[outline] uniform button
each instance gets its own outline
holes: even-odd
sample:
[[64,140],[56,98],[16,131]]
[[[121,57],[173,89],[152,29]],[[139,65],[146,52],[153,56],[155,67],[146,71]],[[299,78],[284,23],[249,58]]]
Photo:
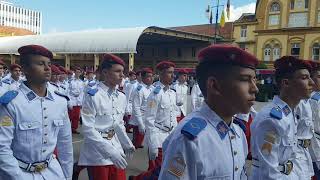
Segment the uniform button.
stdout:
[[235,139],[235,138],[234,134],[232,137],[231,135],[231,139]]
[[44,119],[47,119],[47,116],[45,116]]
[[44,107],[43,110],[46,110],[48,108]]
[[47,127],[49,125],[45,124],[44,127]]
[[234,151],[234,155],[237,155],[237,151]]
[[43,153],[47,152],[45,151],[47,150],[42,150]]
[[235,170],[236,171],[239,169],[236,165]]
[[47,144],[47,141],[44,141],[44,144]]
[[33,126],[30,124],[29,123],[28,128],[31,128]]
[[49,134],[45,133],[44,135],[47,136]]

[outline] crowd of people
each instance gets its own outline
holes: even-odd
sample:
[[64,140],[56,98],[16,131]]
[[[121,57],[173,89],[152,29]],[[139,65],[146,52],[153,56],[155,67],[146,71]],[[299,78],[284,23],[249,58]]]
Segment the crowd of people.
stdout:
[[[182,68],[175,70],[175,64],[170,61],[162,61],[156,65],[157,74],[149,67],[144,67],[137,71],[129,71],[127,77],[124,75],[125,63],[121,58],[112,54],[105,54],[96,72],[88,68],[85,73],[81,67],[75,67],[70,71],[51,62],[53,56],[51,51],[39,45],[28,45],[19,48],[20,64],[12,64],[5,73],[5,63],[0,60],[0,105],[0,180],[38,180],[77,179],[81,170],[86,169],[90,180],[126,180],[127,159],[133,157],[136,149],[146,147],[148,151],[148,170],[135,176],[130,176],[129,180],[158,179],[164,180],[183,179],[189,180],[204,179],[250,179],[254,180],[279,179],[309,180],[319,178],[320,158],[320,63],[302,60],[289,56],[285,56],[275,61],[275,81],[279,92],[268,105],[258,112],[253,108],[255,97],[258,92],[255,69],[258,64],[258,59],[242,49],[227,45],[212,45],[201,50],[198,56],[198,64],[196,68],[196,81],[189,76],[189,72]],[[84,139],[81,145],[79,159],[73,159],[72,133],[81,133]],[[190,93],[193,112],[188,113],[188,97]],[[133,139],[129,138],[128,133],[133,133]],[[82,124],[79,129],[80,118]]]

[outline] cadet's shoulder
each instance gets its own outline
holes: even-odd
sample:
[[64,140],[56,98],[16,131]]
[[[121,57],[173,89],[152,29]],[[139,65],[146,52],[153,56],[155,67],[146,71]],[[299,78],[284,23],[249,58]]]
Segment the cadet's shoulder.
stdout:
[[206,128],[207,124],[206,120],[203,117],[199,116],[192,116],[187,119],[184,120],[186,121],[182,124],[181,125],[180,133],[189,140],[191,141],[196,139],[202,131]]
[[64,99],[68,101],[71,99],[65,94],[57,90],[55,90],[54,93],[55,95]]
[[311,97],[311,100],[314,100],[318,102],[320,101],[320,93],[319,92],[315,92]]
[[19,93],[19,92],[15,90],[10,90],[12,91],[8,91],[1,96],[0,99],[0,104],[5,105],[9,104],[12,100],[16,98]]
[[153,90],[153,94],[156,95],[160,94],[162,89],[161,86],[156,86]]
[[1,81],[4,83],[7,84],[11,85],[9,84],[11,84],[11,80],[8,78]]
[[88,88],[87,93],[87,94],[91,96],[95,96],[99,90],[98,88]]

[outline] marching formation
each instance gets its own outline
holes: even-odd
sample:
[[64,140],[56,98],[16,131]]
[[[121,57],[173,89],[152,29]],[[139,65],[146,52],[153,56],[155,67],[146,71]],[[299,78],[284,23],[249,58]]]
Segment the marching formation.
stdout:
[[[214,45],[204,48],[199,52],[196,70],[196,82],[188,81],[189,72],[185,69],[179,68],[171,61],[162,61],[156,65],[156,73],[151,67],[145,67],[138,71],[129,71],[127,79],[124,75],[126,64],[121,58],[112,54],[105,54],[97,70],[87,69],[84,79],[81,67],[75,67],[70,71],[52,62],[53,56],[51,51],[39,45],[28,45],[19,48],[20,64],[12,64],[5,73],[5,63],[0,60],[0,180],[44,180],[77,179],[81,170],[86,168],[89,180],[126,180],[127,158],[132,158],[137,148],[148,148],[148,170],[135,176],[129,176],[130,180],[156,179],[165,180],[183,179],[188,180],[208,179],[259,180],[271,179],[300,180],[320,179],[320,63],[312,61],[302,60],[289,56],[282,57],[274,62],[275,73],[274,77],[279,93],[267,105],[257,112],[253,107],[256,95],[259,91],[256,84],[256,70],[258,59],[242,49],[227,45]],[[79,159],[73,159],[72,133],[81,133],[84,139],[81,145]],[[190,98],[192,113],[188,109],[188,96]],[[132,132],[133,138],[127,135]]]

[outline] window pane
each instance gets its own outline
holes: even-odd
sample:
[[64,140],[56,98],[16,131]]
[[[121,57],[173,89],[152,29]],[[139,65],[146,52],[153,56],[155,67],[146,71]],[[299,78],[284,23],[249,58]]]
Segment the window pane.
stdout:
[[273,50],[273,60],[279,59],[280,57],[281,52],[280,54],[280,48],[279,47],[275,47]]
[[276,2],[272,4],[271,7],[270,12],[276,12],[280,11],[280,7],[279,3],[276,3]]
[[291,50],[291,55],[297,57],[299,57],[300,53],[300,44],[296,43],[295,43],[293,45],[292,43]]
[[269,25],[279,25],[279,23],[280,15],[269,15]]
[[308,9],[309,7],[309,0],[305,0],[305,9]]
[[307,17],[307,13],[291,13],[289,17],[289,22],[288,26],[291,27],[307,27],[307,22],[308,18]]
[[265,48],[264,53],[264,61],[270,61],[270,59],[271,49],[269,48]]
[[293,10],[295,5],[294,1],[296,0],[291,0],[290,3],[290,9]]

